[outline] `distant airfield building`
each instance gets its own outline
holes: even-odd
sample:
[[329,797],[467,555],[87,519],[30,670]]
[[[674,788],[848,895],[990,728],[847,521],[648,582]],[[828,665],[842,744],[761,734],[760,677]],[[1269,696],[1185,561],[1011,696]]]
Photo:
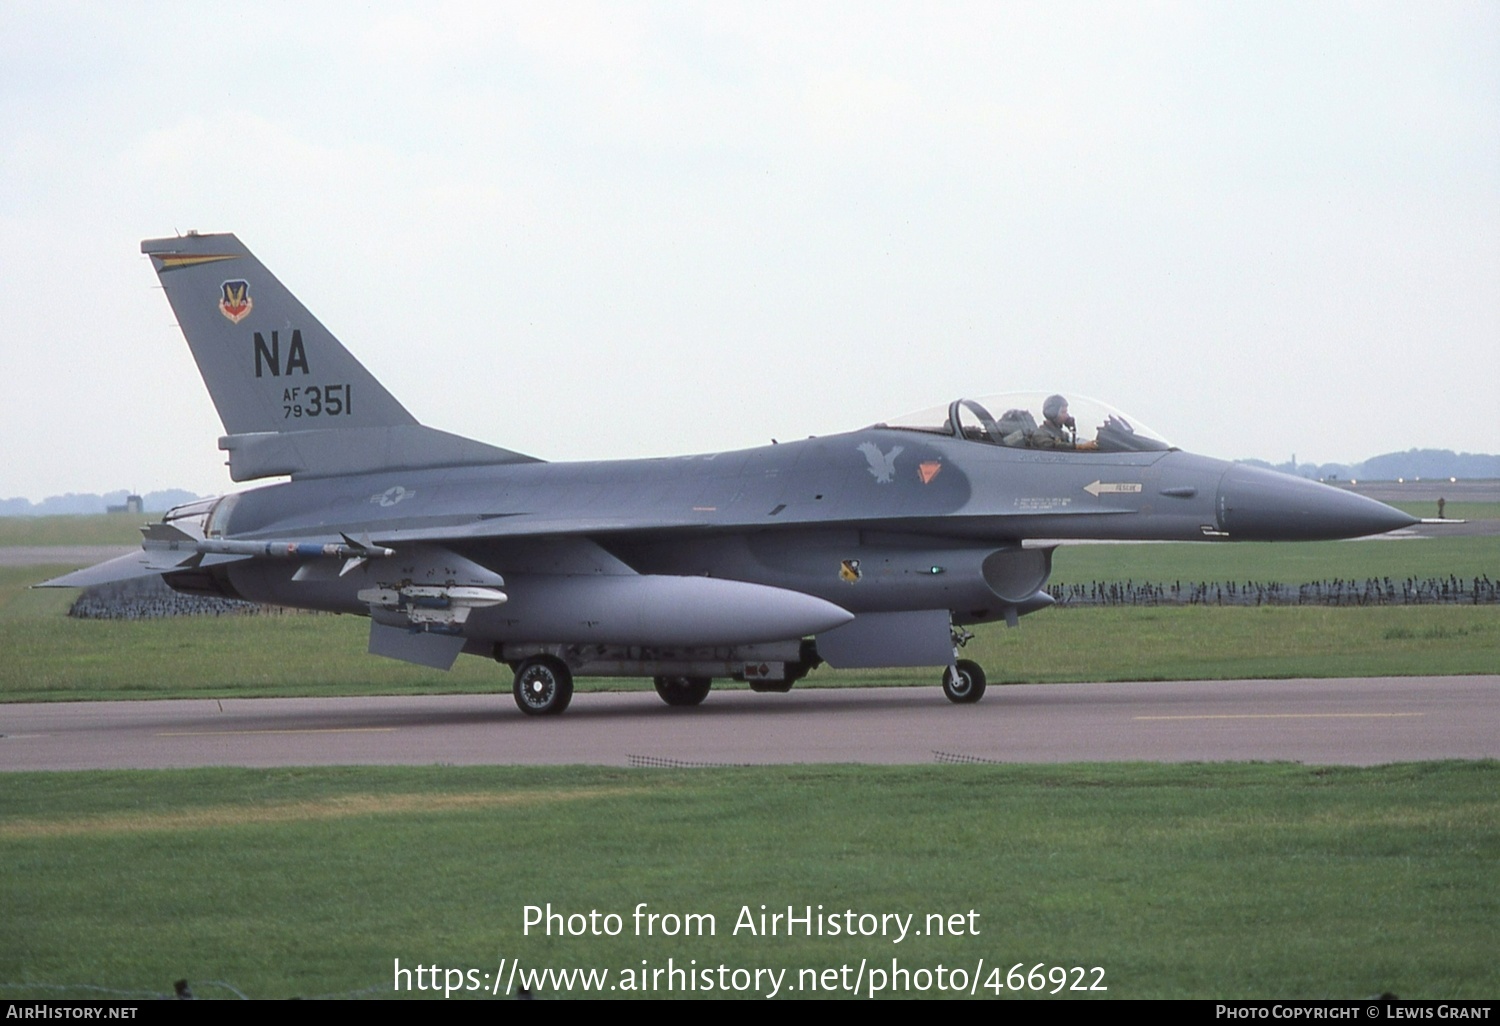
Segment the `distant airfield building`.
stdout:
[[107,505],[107,513],[117,513],[140,514],[144,512],[144,502],[141,495],[132,494],[127,496],[124,505]]

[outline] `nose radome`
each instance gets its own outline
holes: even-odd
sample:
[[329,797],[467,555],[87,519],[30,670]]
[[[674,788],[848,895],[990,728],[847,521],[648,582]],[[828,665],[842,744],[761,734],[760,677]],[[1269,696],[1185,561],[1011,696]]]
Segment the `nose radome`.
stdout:
[[1323,484],[1274,471],[1238,464],[1231,466],[1221,478],[1218,496],[1218,516],[1220,527],[1231,539],[1273,541],[1335,540],[1383,533],[1419,523],[1418,519],[1375,500]]

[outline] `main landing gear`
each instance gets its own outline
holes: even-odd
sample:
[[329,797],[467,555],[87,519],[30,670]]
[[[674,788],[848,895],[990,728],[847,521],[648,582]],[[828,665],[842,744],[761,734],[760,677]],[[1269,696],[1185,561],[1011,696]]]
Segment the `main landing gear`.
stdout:
[[707,696],[711,688],[712,681],[709,677],[656,676],[654,680],[655,689],[660,698],[669,705],[679,707],[689,707],[701,704]]
[[573,680],[571,671],[562,661],[551,656],[542,655],[526,659],[515,666],[513,692],[516,703],[523,713],[535,716],[560,714],[569,706],[573,693]]
[[979,701],[986,689],[986,677],[979,664],[971,660],[961,659],[944,671],[942,685],[945,696],[952,702],[960,704],[970,704]]

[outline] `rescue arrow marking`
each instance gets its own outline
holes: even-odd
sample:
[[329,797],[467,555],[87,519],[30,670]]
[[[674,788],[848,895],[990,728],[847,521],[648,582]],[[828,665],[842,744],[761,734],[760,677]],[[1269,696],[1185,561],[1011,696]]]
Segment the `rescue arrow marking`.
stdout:
[[1097,497],[1103,493],[1113,493],[1117,494],[1132,493],[1138,493],[1142,491],[1142,485],[1138,483],[1104,483],[1097,480],[1091,484],[1084,486],[1083,490]]

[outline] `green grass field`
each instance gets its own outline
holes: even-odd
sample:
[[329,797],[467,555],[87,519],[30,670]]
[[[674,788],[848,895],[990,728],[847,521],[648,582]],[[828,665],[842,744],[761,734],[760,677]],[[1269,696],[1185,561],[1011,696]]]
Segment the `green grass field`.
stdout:
[[1359,580],[1390,577],[1397,582],[1409,577],[1500,578],[1500,535],[1443,538],[1296,543],[1174,543],[1119,545],[1095,544],[1062,546],[1054,553],[1052,581],[1063,583],[1085,583],[1093,581],[1180,582],[1253,581],[1298,584],[1330,579]]
[[140,527],[147,523],[161,520],[162,513],[147,513],[138,514],[123,513],[109,514],[0,517],[0,546],[117,545],[137,545],[141,539]]
[[[1493,885],[1500,840],[1500,764],[1485,762],[1312,769],[1295,765],[811,767],[670,771],[557,768],[295,769],[8,775],[0,792],[0,998],[162,993],[186,977],[201,997],[247,996],[392,996],[395,962],[490,972],[510,958],[526,969],[606,968],[617,986],[623,970],[686,964],[787,970],[783,990],[813,981],[798,971],[855,967],[963,968],[987,998],[1012,966],[1102,967],[1106,990],[1067,997],[1365,998],[1391,991],[1405,998],[1493,998],[1500,990],[1500,894]],[[757,916],[761,906],[863,913],[962,915],[963,936],[766,937],[733,930],[744,906]],[[621,915],[620,936],[548,936],[522,930],[525,906]],[[653,912],[714,916],[713,936],[635,937],[631,913],[641,901]]]

